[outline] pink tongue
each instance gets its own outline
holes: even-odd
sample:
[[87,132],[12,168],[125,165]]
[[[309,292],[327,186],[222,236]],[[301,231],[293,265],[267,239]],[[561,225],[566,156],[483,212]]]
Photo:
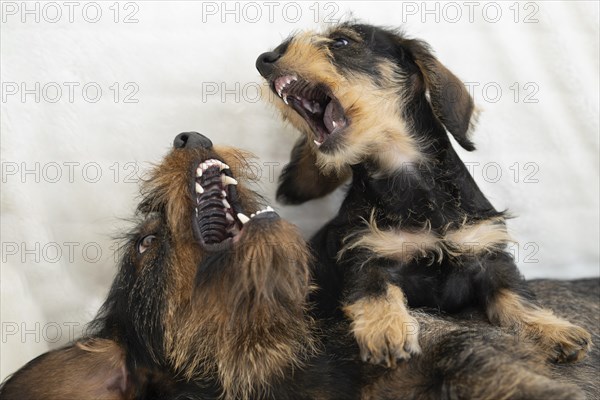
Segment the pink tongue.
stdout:
[[[330,133],[336,129],[345,126],[345,120],[342,109],[338,102],[331,100],[327,105],[324,113],[323,120],[324,124]],[[333,123],[335,120],[336,126],[334,127]]]

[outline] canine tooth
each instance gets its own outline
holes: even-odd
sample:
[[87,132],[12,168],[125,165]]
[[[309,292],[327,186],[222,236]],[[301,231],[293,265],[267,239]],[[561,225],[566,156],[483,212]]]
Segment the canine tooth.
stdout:
[[313,140],[313,142],[318,146],[316,147],[320,147],[322,144],[323,143],[316,140]]
[[237,216],[238,220],[243,224],[245,224],[251,219],[247,217],[247,216],[242,213],[238,213]]
[[226,214],[226,219],[231,222],[234,222],[235,220],[232,215],[228,212]]
[[198,183],[195,184],[195,189],[197,193],[201,194],[205,192],[204,191],[203,187]]
[[196,177],[201,177],[203,172],[201,168],[199,166],[196,170]]
[[227,201],[226,199],[223,199],[222,202],[225,208],[229,209],[230,207],[231,209],[231,206]]
[[289,105],[287,98],[287,95],[284,95],[283,98],[284,103],[287,105]]
[[230,167],[226,164],[222,162],[221,161],[220,167],[220,171],[224,170],[225,169],[230,169]]
[[224,175],[221,176],[221,177],[223,185],[237,185],[238,183],[234,178]]
[[225,190],[222,190],[221,193],[223,197],[227,197],[227,194]]
[[332,119],[332,125],[335,129],[337,125],[337,124],[334,119],[333,121]]

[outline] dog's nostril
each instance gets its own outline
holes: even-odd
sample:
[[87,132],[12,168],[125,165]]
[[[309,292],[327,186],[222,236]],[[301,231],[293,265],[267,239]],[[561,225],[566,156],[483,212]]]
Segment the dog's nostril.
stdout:
[[267,52],[262,54],[257,58],[256,63],[256,67],[261,75],[265,76],[269,74],[273,69],[273,65],[282,55],[277,52]]
[[212,141],[205,136],[197,132],[183,132],[176,136],[173,143],[173,147],[178,149],[185,148],[193,148],[200,147],[204,148],[209,149],[213,147]]
[[262,58],[262,62],[267,63],[273,63],[278,60],[281,56],[279,53],[275,52],[266,52],[261,55],[260,58]]

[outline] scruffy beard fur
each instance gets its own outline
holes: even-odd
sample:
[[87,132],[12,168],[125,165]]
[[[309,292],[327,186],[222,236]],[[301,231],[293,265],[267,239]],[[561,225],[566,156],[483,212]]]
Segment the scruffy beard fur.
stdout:
[[[290,37],[272,51],[259,56],[255,65],[275,95],[269,97],[284,117],[303,133],[293,149],[291,162],[284,168],[277,194],[278,201],[296,204],[326,195],[339,186],[351,175],[352,182],[338,214],[310,240],[316,257],[312,272],[321,289],[313,297],[319,317],[338,315],[343,311],[352,322],[352,330],[361,350],[362,360],[394,367],[398,361],[419,354],[421,350],[404,328],[415,321],[405,307],[432,307],[448,312],[457,312],[474,305],[485,310],[491,322],[511,329],[538,342],[541,351],[554,362],[580,361],[591,347],[591,335],[585,330],[540,307],[521,276],[506,245],[513,242],[506,227],[506,214],[496,210],[480,191],[451,144],[449,134],[467,151],[475,149],[470,137],[477,115],[472,99],[462,82],[436,59],[426,42],[408,38],[401,32],[358,23],[342,23],[323,32],[305,32]],[[377,308],[390,322],[383,325],[367,315]]]
[[188,379],[208,376],[216,372],[228,398],[253,398],[258,394],[268,392],[269,386],[274,380],[283,378],[285,373],[302,366],[304,361],[315,351],[311,329],[311,321],[306,315],[306,296],[308,288],[307,257],[306,249],[294,230],[282,221],[271,222],[267,232],[261,232],[265,227],[254,228],[245,233],[251,237],[263,236],[264,243],[255,241],[242,243],[235,253],[222,256],[222,273],[215,276],[199,277],[196,295],[173,320],[170,325],[177,328],[168,336],[167,354],[175,369]]
[[[187,142],[175,139],[176,147],[156,169],[144,186],[143,198],[138,208],[139,223],[126,238],[118,273],[105,303],[86,335],[65,347],[44,354],[29,362],[0,385],[0,397],[4,400],[42,399],[125,400],[205,400],[230,399],[347,400],[408,398],[434,400],[445,397],[494,399],[523,398],[583,399],[583,392],[572,383],[579,383],[588,394],[597,393],[597,372],[598,352],[572,370],[552,370],[534,349],[528,338],[518,338],[484,322],[484,316],[470,311],[468,320],[415,312],[413,321],[422,329],[408,331],[415,347],[417,334],[423,347],[422,355],[390,371],[361,361],[355,341],[348,333],[348,321],[332,319],[314,319],[309,316],[306,299],[312,288],[308,271],[309,253],[296,228],[267,210],[248,220],[237,215],[232,224],[244,224],[240,232],[232,230],[233,241],[206,242],[216,232],[201,223],[198,231],[189,226],[216,216],[211,200],[220,200],[213,191],[216,171],[202,173],[206,178],[193,177],[198,165],[209,158],[228,164],[227,177],[238,180],[235,190],[225,187],[230,208],[249,214],[262,208],[260,198],[246,187],[244,176],[246,154],[232,149],[216,147],[199,134],[187,133]],[[581,314],[589,328],[598,324],[591,316],[598,315],[598,279],[573,283],[539,282],[533,286],[562,313]],[[382,312],[375,299],[365,299],[351,307],[351,312],[374,314]],[[404,302],[403,293],[391,285],[387,294],[391,301]],[[202,184],[207,197],[198,196],[194,183]],[[382,327],[396,323],[383,317],[377,321]],[[222,183],[234,184],[230,179],[220,176]],[[586,297],[572,298],[577,293],[586,293]],[[364,329],[377,335],[369,324]]]

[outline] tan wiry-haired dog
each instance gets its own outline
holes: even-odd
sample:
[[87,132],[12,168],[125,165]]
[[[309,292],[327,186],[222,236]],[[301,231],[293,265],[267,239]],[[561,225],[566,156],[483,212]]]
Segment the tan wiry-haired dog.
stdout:
[[481,307],[493,323],[513,329],[520,335],[535,339],[549,359],[563,362],[580,360],[590,347],[591,337],[587,331],[555,315],[538,304],[518,270],[506,246],[511,240],[507,232],[504,213],[496,210],[482,193],[453,148],[448,133],[466,150],[475,150],[469,136],[474,118],[473,102],[462,82],[435,58],[426,43],[406,37],[398,31],[345,22],[322,33],[308,32],[292,36],[272,51],[259,56],[256,66],[275,94],[273,101],[287,119],[304,134],[297,142],[280,181],[277,198],[288,203],[300,203],[329,193],[352,175],[352,184],[338,214],[311,241],[317,256],[314,274],[322,289],[314,297],[321,313],[329,316],[340,308],[352,322],[352,329],[365,360],[390,366],[421,351],[418,340],[418,325],[408,307],[431,307],[455,313],[470,306]]

